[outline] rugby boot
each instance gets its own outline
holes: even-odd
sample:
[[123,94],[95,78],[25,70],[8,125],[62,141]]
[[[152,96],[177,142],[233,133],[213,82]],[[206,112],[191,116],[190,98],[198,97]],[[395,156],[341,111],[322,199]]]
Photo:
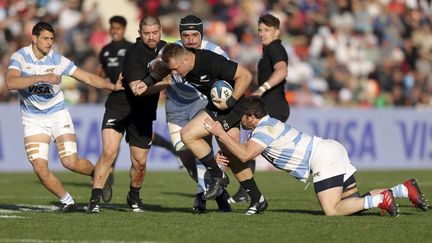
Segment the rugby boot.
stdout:
[[262,195],[260,199],[258,202],[252,203],[250,204],[249,208],[245,211],[245,215],[253,215],[261,213],[267,209],[268,208],[268,204],[264,197]]
[[85,212],[87,214],[99,214],[100,212],[99,200],[97,199],[91,199],[89,203]]
[[224,189],[222,189],[222,193],[218,196],[215,199],[217,203],[219,212],[231,212],[232,210],[230,205],[228,201],[230,197],[229,193]]
[[428,208],[427,201],[425,198],[424,194],[422,194],[418,184],[417,180],[413,179],[410,179],[403,183],[407,188],[408,190],[408,196],[410,201],[413,206],[414,207],[419,208],[424,211],[427,211]]
[[223,173],[223,177],[222,178],[214,177],[211,178],[209,183],[208,190],[205,192],[204,197],[205,200],[214,199],[220,190],[225,187],[229,184],[229,177],[224,174],[226,173]]
[[129,194],[128,193],[127,200],[127,204],[128,204],[131,209],[132,207],[133,212],[143,212],[144,210],[144,206],[140,198],[131,198]]
[[55,211],[58,213],[65,213],[76,212],[77,210],[75,202],[74,204],[68,204],[62,203],[58,209]]
[[193,209],[193,212],[198,214],[203,213],[205,212],[206,208],[206,200],[203,199],[203,197],[204,193],[203,192],[195,194],[195,196],[192,211]]
[[106,181],[104,188],[102,190],[102,195],[101,193],[102,200],[106,203],[110,202],[112,198],[112,188],[114,177],[113,173],[110,173]]
[[240,185],[238,190],[233,196],[228,199],[228,202],[232,204],[232,203],[249,202],[250,199],[249,196],[243,187]]
[[383,195],[383,200],[382,202],[378,204],[378,208],[382,209],[381,210],[381,216],[384,216],[385,212],[389,213],[390,216],[394,217],[398,217],[399,215],[399,210],[398,205],[397,205],[393,196],[392,190],[388,189],[380,193],[381,194]]

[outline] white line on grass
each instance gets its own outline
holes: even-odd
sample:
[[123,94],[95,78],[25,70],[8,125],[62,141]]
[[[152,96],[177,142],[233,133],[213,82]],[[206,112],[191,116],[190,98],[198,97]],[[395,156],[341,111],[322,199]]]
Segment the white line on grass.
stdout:
[[0,219],[3,218],[9,218],[13,219],[18,218],[25,218],[27,217],[12,215],[0,215]]

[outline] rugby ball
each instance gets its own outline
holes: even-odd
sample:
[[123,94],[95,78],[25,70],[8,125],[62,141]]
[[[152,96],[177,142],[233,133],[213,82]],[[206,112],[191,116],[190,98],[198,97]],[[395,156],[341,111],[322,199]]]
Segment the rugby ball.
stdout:
[[225,101],[229,98],[230,98],[233,92],[233,87],[227,82],[223,80],[219,80],[215,82],[214,83],[212,86],[210,94],[211,94],[211,99],[214,100],[214,98],[219,98],[224,101]]

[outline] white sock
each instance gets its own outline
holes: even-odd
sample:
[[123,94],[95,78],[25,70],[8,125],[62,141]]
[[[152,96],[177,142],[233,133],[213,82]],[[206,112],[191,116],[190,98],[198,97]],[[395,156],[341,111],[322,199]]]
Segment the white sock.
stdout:
[[64,196],[60,199],[61,203],[70,205],[71,204],[75,204],[75,202],[71,195],[67,192],[65,192]]
[[383,200],[383,196],[382,194],[378,194],[380,195],[370,196],[370,195],[365,197],[364,200],[364,209],[376,208]]
[[408,190],[406,186],[402,184],[399,184],[391,188],[392,192],[393,190],[393,196],[396,198],[408,198]]
[[197,176],[198,184],[197,193],[205,192],[207,188],[206,179],[205,180],[207,170],[205,165],[201,162],[198,160],[196,160]]

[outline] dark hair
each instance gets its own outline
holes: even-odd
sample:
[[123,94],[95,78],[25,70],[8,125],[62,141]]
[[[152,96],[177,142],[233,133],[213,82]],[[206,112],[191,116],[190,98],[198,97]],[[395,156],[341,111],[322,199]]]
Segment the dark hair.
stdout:
[[280,25],[280,22],[278,18],[270,14],[264,14],[259,17],[258,24],[260,24],[262,23],[267,26],[277,28],[275,29],[279,29]]
[[244,114],[247,116],[254,116],[258,119],[260,119],[268,114],[265,103],[264,103],[263,99],[259,96],[249,96],[245,98],[244,103],[244,107],[246,107]]
[[127,25],[127,20],[122,16],[116,15],[112,17],[109,20],[109,22],[110,24],[117,23],[123,26],[124,27],[128,26]]
[[161,58],[163,62],[168,63],[169,63],[170,59],[174,58],[180,55],[183,55],[189,52],[189,50],[178,44],[174,43],[170,43],[166,45],[165,45],[162,51]]
[[194,30],[199,32],[201,36],[202,39],[203,35],[203,25],[202,20],[198,17],[194,15],[187,15],[180,20],[179,28],[180,32],[180,34],[184,31],[190,30]]
[[38,36],[40,35],[42,31],[46,31],[50,32],[54,34],[54,30],[52,26],[52,25],[49,24],[45,22],[39,22],[33,27],[32,31],[32,35]]

